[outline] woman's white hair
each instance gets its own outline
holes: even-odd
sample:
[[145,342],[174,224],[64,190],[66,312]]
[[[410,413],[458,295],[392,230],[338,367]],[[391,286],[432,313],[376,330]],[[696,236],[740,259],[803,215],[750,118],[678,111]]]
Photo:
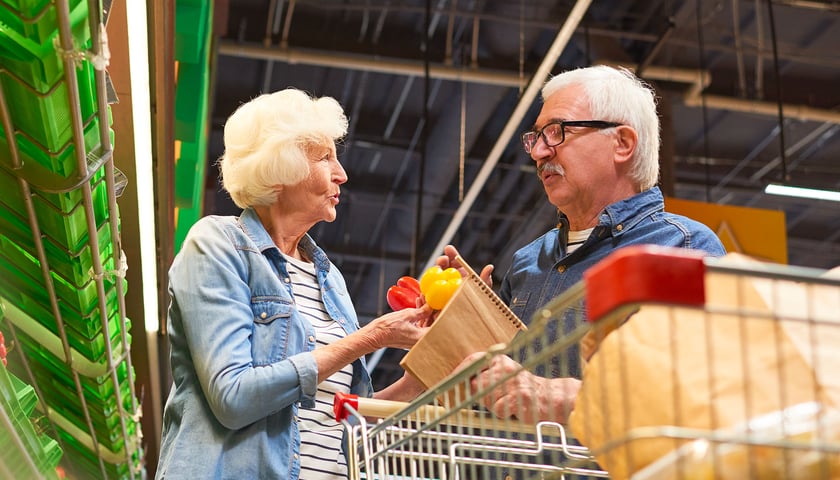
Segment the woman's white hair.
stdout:
[[640,185],[643,191],[653,187],[658,182],[659,170],[660,125],[657,115],[655,95],[651,87],[627,69],[600,65],[567,71],[552,78],[543,86],[542,96],[545,100],[560,89],[573,85],[582,87],[588,99],[592,119],[568,119],[572,120],[600,120],[618,122],[632,127],[638,134],[638,144],[633,154],[631,175]]
[[218,161],[223,186],[229,193],[235,204],[241,208],[270,205],[276,200],[277,187],[281,185],[295,185],[309,176],[309,163],[306,153],[313,145],[326,145],[341,139],[347,133],[348,121],[339,103],[331,97],[314,98],[299,89],[289,88],[274,93],[261,95],[242,105],[228,118],[224,128],[224,138],[225,152]]

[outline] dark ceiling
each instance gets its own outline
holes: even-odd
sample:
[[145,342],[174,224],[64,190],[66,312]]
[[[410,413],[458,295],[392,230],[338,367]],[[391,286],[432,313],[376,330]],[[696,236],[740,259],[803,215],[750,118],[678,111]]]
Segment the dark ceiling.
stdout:
[[[544,62],[551,73],[594,63],[623,63],[657,86],[663,120],[662,185],[667,194],[684,199],[785,211],[790,264],[823,268],[840,265],[840,204],[766,195],[762,188],[786,171],[792,184],[840,190],[840,3],[833,1],[656,1],[606,0],[578,3],[559,0],[411,1],[367,0],[303,1],[237,0],[217,3],[217,47],[209,153],[210,163],[222,153],[222,129],[225,119],[241,103],[261,93],[292,86],[339,99],[350,119],[350,129],[340,157],[349,175],[335,223],[317,225],[311,233],[342,271],[363,322],[388,310],[383,293],[399,276],[421,272],[443,241],[456,244],[471,265],[496,264],[496,274],[503,275],[513,251],[548,229],[556,220],[528,157],[519,147],[518,134],[534,122],[541,103],[527,89],[565,24],[571,33],[556,62]],[[233,214],[238,211],[218,187],[216,169],[209,168],[205,213]],[[387,351],[377,365],[379,383],[394,375],[399,353]],[[779,94],[785,108],[780,132]],[[584,13],[578,23],[569,12]]]

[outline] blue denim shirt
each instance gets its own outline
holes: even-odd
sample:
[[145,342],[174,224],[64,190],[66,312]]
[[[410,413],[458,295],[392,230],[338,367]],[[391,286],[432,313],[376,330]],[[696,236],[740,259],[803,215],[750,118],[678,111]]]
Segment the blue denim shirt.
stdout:
[[[253,210],[247,208],[240,217],[209,216],[199,220],[192,228],[168,273],[171,298],[168,321],[173,385],[164,409],[161,454],[156,477],[174,479],[297,479],[299,472],[299,432],[295,419],[299,408],[314,407],[318,373],[312,351],[315,347],[314,329],[295,307],[285,261]],[[339,323],[349,335],[360,327],[341,273],[308,235],[299,244],[315,265],[325,307],[330,317]],[[354,363],[353,394],[371,396],[372,384],[362,357]]]
[[[537,310],[582,279],[583,273],[617,249],[632,245],[650,244],[702,250],[713,256],[725,255],[725,249],[717,236],[706,226],[689,218],[664,211],[664,200],[659,188],[655,187],[634,196],[607,206],[599,217],[599,221],[588,239],[571,254],[567,254],[567,245],[569,225],[567,218],[562,214],[558,226],[516,252],[501,285],[499,295],[522,321],[528,324]],[[585,317],[584,304],[569,307],[563,318],[563,333],[551,328],[544,337],[550,343],[556,342],[560,334],[571,332]],[[558,360],[551,375],[581,377],[581,367],[577,345],[567,350],[566,358]]]

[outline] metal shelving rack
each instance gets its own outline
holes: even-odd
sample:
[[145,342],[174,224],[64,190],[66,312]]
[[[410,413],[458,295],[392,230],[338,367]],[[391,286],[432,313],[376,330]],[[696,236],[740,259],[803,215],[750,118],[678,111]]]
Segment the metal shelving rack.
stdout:
[[16,184],[18,190],[6,192],[1,204],[0,267],[6,270],[0,283],[0,307],[4,312],[1,327],[11,348],[10,367],[23,380],[31,384],[37,396],[37,410],[47,421],[47,431],[65,452],[61,464],[70,478],[143,478],[140,419],[141,411],[135,390],[129,334],[130,321],[125,317],[125,267],[120,240],[119,215],[116,199],[121,187],[120,174],[114,167],[105,70],[108,58],[102,6],[98,0],[6,1],[0,3],[0,111],[5,142],[0,152],[0,174],[7,185]]

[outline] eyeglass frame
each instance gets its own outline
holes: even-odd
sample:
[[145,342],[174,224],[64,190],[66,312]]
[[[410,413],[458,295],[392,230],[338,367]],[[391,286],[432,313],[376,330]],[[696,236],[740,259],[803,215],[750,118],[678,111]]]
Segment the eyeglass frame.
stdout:
[[[565,142],[565,127],[582,127],[599,129],[599,130],[618,127],[624,125],[623,123],[598,120],[573,120],[569,121],[563,120],[549,122],[537,131],[531,130],[524,132],[519,136],[526,153],[530,154],[540,137],[542,137],[544,142],[547,147],[555,147]],[[551,145],[544,133],[545,129],[555,125],[560,125],[561,138],[559,142]],[[534,135],[534,141],[529,145],[526,135],[529,139],[531,135]]]

